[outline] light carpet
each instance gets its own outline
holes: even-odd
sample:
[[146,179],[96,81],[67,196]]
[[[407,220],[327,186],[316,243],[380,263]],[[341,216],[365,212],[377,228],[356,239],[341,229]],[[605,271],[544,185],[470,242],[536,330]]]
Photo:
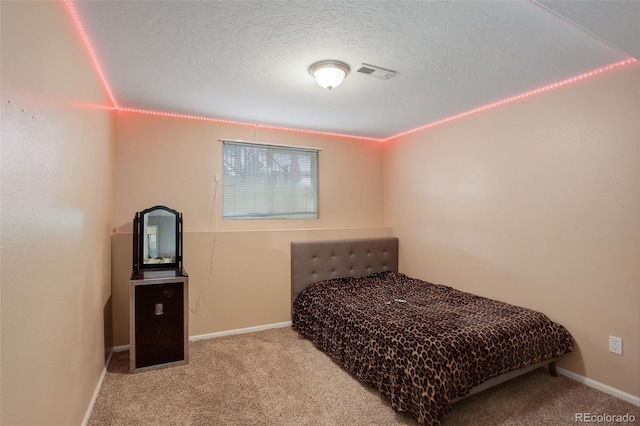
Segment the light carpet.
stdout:
[[[259,332],[190,342],[190,364],[138,373],[130,373],[128,352],[114,353],[88,425],[274,425],[418,425],[411,416],[394,413],[386,399],[374,389],[357,381],[311,344],[289,327]],[[638,407],[562,376],[553,379],[543,368],[516,379],[455,403],[452,410],[443,420],[443,425],[576,425],[576,413],[588,413],[592,415],[633,415],[638,425],[640,414]],[[604,422],[591,424],[617,424]]]

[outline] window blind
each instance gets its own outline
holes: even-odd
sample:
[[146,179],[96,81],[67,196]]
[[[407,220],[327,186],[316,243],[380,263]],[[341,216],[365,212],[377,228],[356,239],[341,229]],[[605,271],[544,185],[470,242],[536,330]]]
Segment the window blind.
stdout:
[[276,218],[299,219],[314,219],[318,217],[318,149],[282,146],[223,140],[223,171],[222,214],[224,219],[257,219]]

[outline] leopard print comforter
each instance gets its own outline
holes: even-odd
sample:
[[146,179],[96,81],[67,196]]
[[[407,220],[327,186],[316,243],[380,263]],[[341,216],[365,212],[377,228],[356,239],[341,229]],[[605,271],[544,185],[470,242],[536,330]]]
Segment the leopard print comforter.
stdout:
[[374,386],[391,401],[392,408],[399,412],[409,412],[423,425],[439,425],[442,417],[451,410],[451,400],[468,394],[471,388],[501,374],[560,356],[572,350],[573,339],[565,328],[553,322],[541,313],[456,290],[450,287],[428,283],[394,272],[385,272],[358,278],[342,278],[315,283],[306,288],[294,301],[292,311],[293,327],[359,380]]

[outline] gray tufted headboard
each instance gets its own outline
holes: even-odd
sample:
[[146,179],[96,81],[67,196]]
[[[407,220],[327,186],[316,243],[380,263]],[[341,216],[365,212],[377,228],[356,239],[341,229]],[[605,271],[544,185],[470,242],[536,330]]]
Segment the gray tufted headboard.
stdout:
[[352,276],[356,277],[384,271],[398,271],[398,238],[392,237],[313,241],[292,241],[291,246],[291,296],[293,301],[302,290],[314,282],[335,278],[339,278]]

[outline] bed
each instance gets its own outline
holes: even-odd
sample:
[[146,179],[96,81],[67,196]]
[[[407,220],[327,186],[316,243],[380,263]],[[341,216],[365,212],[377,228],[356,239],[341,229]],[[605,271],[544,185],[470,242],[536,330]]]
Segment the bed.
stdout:
[[566,329],[541,313],[463,292],[451,288],[414,279],[398,272],[398,238],[382,238],[304,242],[291,242],[292,325],[294,329],[356,378],[375,387],[389,399],[394,410],[411,414],[423,425],[438,425],[457,400],[546,364],[555,376],[554,361],[572,350],[573,339]]

